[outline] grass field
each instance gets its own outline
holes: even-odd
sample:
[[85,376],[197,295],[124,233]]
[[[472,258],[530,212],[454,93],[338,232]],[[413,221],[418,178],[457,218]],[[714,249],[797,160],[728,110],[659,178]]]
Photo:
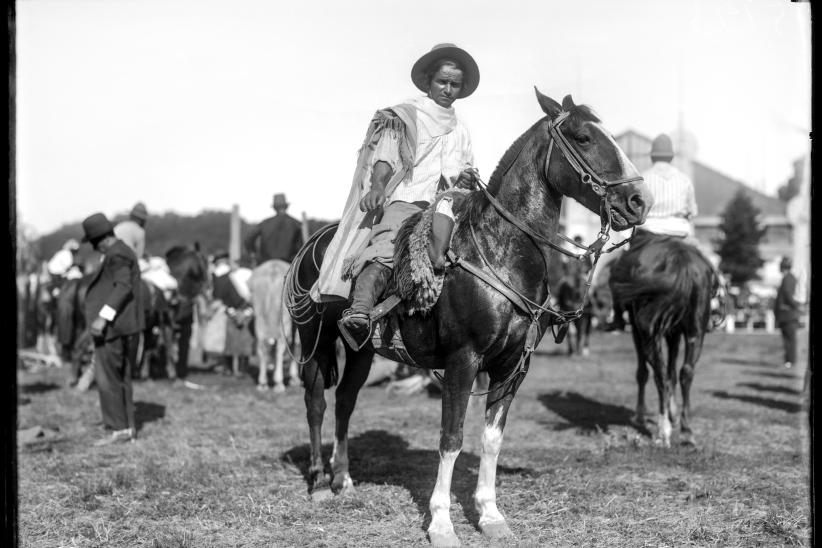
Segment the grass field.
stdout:
[[[134,393],[141,429],[136,443],[95,449],[90,444],[102,434],[96,391],[80,394],[63,387],[63,371],[20,372],[19,428],[39,425],[60,430],[55,439],[20,449],[19,459],[20,533],[23,546],[148,546],[152,547],[267,546],[415,546],[427,544],[428,499],[436,479],[440,400],[425,394],[398,397],[379,387],[364,388],[351,424],[351,471],[357,489],[354,495],[314,503],[307,494],[308,435],[301,389],[293,388],[284,395],[256,392],[253,378],[233,379],[201,371],[191,378],[211,387],[203,391],[175,388],[165,381],[137,382]],[[526,546],[753,546],[810,545],[808,414],[801,392],[804,367],[783,370],[778,335],[709,333],[692,391],[694,429],[699,447],[662,449],[630,425],[635,402],[634,355],[629,335],[594,334],[590,358],[569,358],[545,338],[511,410],[499,463],[497,501],[517,539],[507,544]],[[471,497],[476,481],[481,427],[479,402],[472,402],[466,427],[466,440],[454,473],[451,516],[463,546],[493,546],[478,531]],[[333,415],[329,406],[324,429],[325,453],[330,456]],[[656,391],[650,381],[648,407],[656,408]]]

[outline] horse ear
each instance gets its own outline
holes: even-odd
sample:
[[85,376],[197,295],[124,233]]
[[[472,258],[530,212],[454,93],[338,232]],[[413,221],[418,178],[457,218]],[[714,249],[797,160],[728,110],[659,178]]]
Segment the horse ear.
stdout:
[[193,245],[194,250],[197,252],[198,252],[201,250],[200,247],[200,243],[197,241],[195,241]]
[[572,109],[576,106],[573,101],[572,97],[570,94],[565,96],[562,102],[562,106],[564,110],[568,111]]
[[551,98],[541,94],[539,90],[535,86],[534,88],[536,93],[537,99],[543,111],[552,119],[556,117],[562,110],[562,106]]

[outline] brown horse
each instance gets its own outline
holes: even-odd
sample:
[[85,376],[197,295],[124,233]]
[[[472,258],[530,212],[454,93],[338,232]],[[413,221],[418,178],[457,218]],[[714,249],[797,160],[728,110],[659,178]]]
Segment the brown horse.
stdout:
[[[479,371],[487,372],[490,379],[478,482],[474,497],[482,533],[493,538],[512,534],[496,504],[495,485],[496,465],[509,408],[530,362],[530,354],[549,325],[565,317],[549,307],[547,251],[557,231],[562,196],[570,196],[601,216],[604,229],[624,230],[644,221],[649,200],[642,178],[589,107],[574,105],[569,95],[561,104],[537,92],[538,101],[546,115],[517,139],[501,160],[485,190],[472,192],[456,210],[457,222],[450,251],[459,258],[446,272],[439,300],[427,315],[391,312],[413,363],[422,368],[445,371],[442,389],[442,427],[439,446],[440,460],[436,485],[430,500],[431,522],[427,532],[433,545],[458,545],[449,514],[452,471],[463,442],[463,425],[472,385]],[[316,233],[304,246],[289,271],[287,303],[302,338],[303,377],[311,446],[308,487],[314,495],[353,489],[348,456],[348,424],[360,389],[367,377],[375,349],[370,343],[357,351],[347,346],[344,372],[338,381],[335,345],[339,333],[336,323],[348,302],[317,304],[306,295],[318,276],[318,268],[336,227],[332,225]],[[330,479],[325,476],[321,452],[321,427],[326,406],[324,390],[336,384],[336,429]]]
[[[637,357],[636,379],[638,384],[637,423],[644,428],[647,412],[645,408],[645,385],[648,379],[648,365],[652,369],[659,396],[658,441],[669,448],[673,428],[680,422],[682,445],[694,445],[694,438],[690,426],[690,390],[696,365],[701,353],[704,337],[711,323],[711,300],[718,292],[720,281],[713,268],[696,248],[680,238],[656,235],[640,230],[629,248],[612,266],[609,280],[615,306],[628,310]],[[681,417],[677,415],[676,393],[678,354],[681,340],[684,341],[684,358],[679,374],[682,397]],[[667,365],[664,358],[663,343],[668,345]]]

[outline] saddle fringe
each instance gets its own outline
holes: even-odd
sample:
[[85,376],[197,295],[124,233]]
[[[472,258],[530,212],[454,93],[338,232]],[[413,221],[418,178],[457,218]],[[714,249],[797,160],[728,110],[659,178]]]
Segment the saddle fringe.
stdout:
[[468,191],[460,189],[451,189],[439,193],[429,207],[406,220],[398,231],[395,242],[394,262],[395,268],[390,291],[397,294],[402,300],[406,313],[410,315],[417,313],[424,315],[428,313],[436,303],[442,291],[445,272],[435,273],[428,253],[428,248],[431,235],[433,216],[439,202],[445,198],[451,198],[453,202],[452,210],[456,211]]

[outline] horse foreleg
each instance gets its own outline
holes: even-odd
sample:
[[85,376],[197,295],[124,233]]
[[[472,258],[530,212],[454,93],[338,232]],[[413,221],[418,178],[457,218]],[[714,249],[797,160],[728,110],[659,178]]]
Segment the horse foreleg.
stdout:
[[343,374],[336,390],[336,401],[335,406],[336,428],[333,454],[331,459],[332,473],[332,491],[340,494],[351,493],[355,489],[349,471],[348,440],[348,431],[350,418],[354,410],[359,392],[368,377],[373,357],[373,352],[369,351],[356,352],[346,346],[346,361]]
[[686,337],[685,342],[685,349],[684,362],[680,372],[680,384],[682,396],[682,405],[680,425],[681,431],[681,444],[696,446],[694,437],[690,425],[690,398],[689,394],[695,371],[695,365],[699,358],[701,351],[703,341],[701,336],[694,337]]
[[581,349],[582,356],[586,357],[590,355],[589,346],[589,341],[592,321],[592,317],[591,313],[585,312],[580,320],[581,326],[580,330],[582,335],[582,351]]
[[442,395],[442,425],[439,448],[440,459],[436,483],[430,501],[431,522],[428,529],[429,538],[433,546],[459,546],[459,541],[455,533],[450,516],[450,502],[451,484],[454,466],[462,447],[464,421],[471,389],[476,373],[472,368],[460,368],[460,364],[454,364],[454,369],[446,369]]
[[485,419],[485,425],[482,437],[482,449],[479,467],[477,486],[474,496],[475,507],[479,515],[479,527],[483,534],[489,538],[497,539],[513,535],[497,506],[495,486],[497,462],[503,439],[503,434],[509,408],[516,391],[516,384],[507,388],[499,383],[494,383],[491,390],[487,396]]

